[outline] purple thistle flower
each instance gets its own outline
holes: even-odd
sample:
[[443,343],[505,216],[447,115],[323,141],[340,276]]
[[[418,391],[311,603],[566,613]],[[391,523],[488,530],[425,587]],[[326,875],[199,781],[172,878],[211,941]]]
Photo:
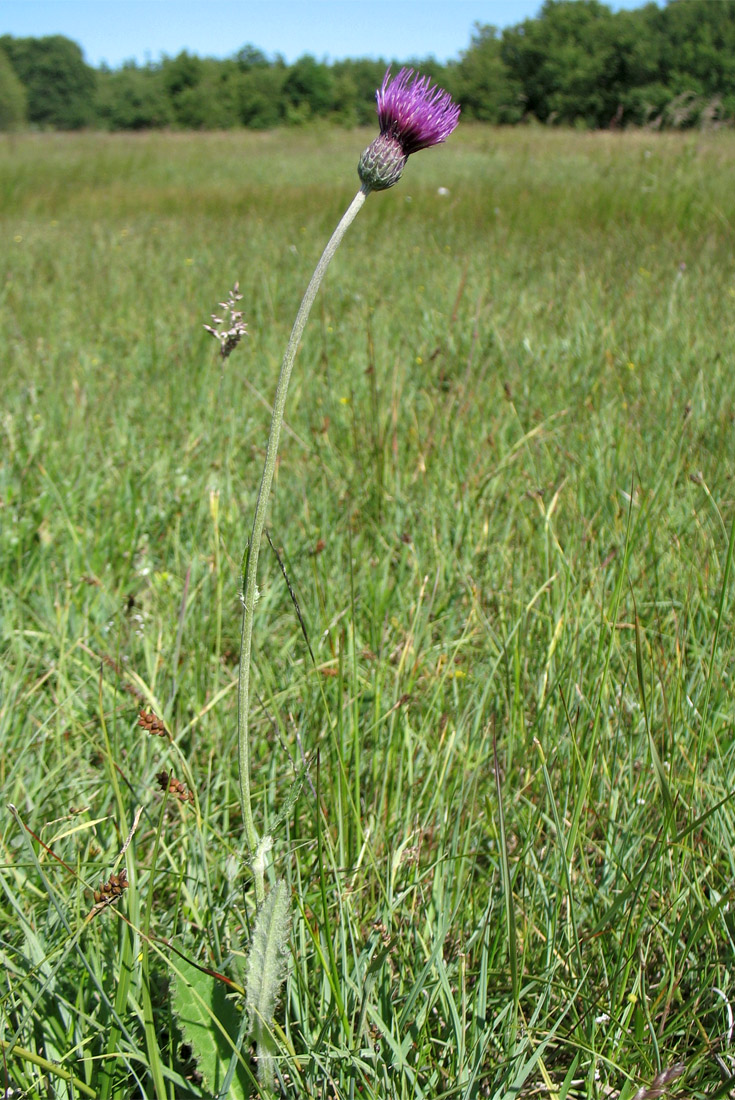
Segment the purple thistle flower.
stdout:
[[436,86],[432,87],[429,77],[418,77],[412,69],[402,68],[394,79],[390,80],[390,68],[385,74],[381,88],[376,94],[378,116],[381,134],[389,133],[399,141],[406,155],[445,141],[457,126],[461,108],[453,102],[449,94]]
[[386,71],[382,84],[376,95],[380,134],[363,153],[358,166],[358,172],[365,188],[369,190],[381,190],[393,186],[400,178],[408,156],[412,153],[445,141],[458,124],[460,108],[443,89],[431,85],[430,78],[418,76],[412,69],[401,68],[395,78],[391,78],[390,69]]

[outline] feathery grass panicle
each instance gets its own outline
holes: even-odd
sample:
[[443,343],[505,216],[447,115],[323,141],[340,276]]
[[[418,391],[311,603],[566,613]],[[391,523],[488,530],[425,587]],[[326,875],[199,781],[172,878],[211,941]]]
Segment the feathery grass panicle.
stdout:
[[243,296],[239,291],[239,283],[235,282],[234,286],[228,293],[227,301],[218,303],[225,316],[211,315],[213,325],[206,324],[202,325],[218,342],[220,346],[220,355],[223,360],[228,358],[238,345],[243,336],[247,335],[247,326],[244,320],[244,315],[238,305]]

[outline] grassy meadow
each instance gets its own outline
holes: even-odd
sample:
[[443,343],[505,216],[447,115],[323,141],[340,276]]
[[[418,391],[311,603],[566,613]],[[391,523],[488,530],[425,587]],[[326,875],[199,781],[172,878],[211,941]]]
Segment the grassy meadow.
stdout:
[[[735,641],[733,634],[735,235],[735,134],[596,134],[462,126],[446,145],[413,156],[395,189],[371,195],[336,256],[312,313],[294,373],[269,518],[254,636],[253,781],[258,829],[274,829],[273,868],[290,883],[293,915],[289,974],[276,1016],[281,1094],[292,1098],[410,1100],[539,1097],[728,1096],[734,1084],[735,900]],[[373,133],[330,130],[268,133],[5,136],[0,161],[0,806],[1,1069],[7,1097],[180,1100],[222,1094],[223,1078],[208,1079],[182,1008],[193,963],[222,975],[197,1034],[228,1067],[233,1043],[218,1022],[238,1011],[254,907],[237,793],[236,708],[241,566],[257,491],[280,360],[301,295],[328,236],[358,187],[355,163]],[[223,366],[203,325],[237,280],[250,333]],[[258,1095],[248,1045],[234,1067],[230,1096]],[[95,890],[124,868],[130,884],[119,901],[93,914]],[[156,775],[174,773],[195,800],[163,799]],[[160,715],[172,737],[149,736],[137,724],[141,707]]]

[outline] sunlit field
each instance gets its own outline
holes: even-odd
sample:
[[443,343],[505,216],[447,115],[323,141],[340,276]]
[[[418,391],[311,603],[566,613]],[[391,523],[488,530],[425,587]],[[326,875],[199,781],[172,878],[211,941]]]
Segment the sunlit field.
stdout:
[[[735,439],[735,134],[594,134],[462,126],[446,145],[413,156],[395,189],[371,195],[332,264],[296,361],[270,514],[254,633],[253,781],[258,829],[274,831],[273,871],[288,880],[293,918],[288,978],[276,1013],[279,1093],[293,1099],[416,1100],[534,1097],[726,1096],[733,1085],[735,809],[733,578]],[[373,132],[293,130],[265,134],[6,136],[0,157],[0,690],[2,1081],[8,1097],[178,1100],[221,1095],[236,1038],[254,904],[237,792],[236,701],[241,575],[281,357],[302,292],[328,236],[359,185],[355,164]],[[250,333],[224,365],[204,325],[237,280]],[[252,1050],[244,1043],[227,1095],[259,1095]],[[141,709],[160,716],[171,736],[153,737],[138,725]],[[96,892],[125,869],[129,885],[104,906]],[[213,997],[197,1001],[195,964],[204,969]],[[158,774],[175,775],[184,793],[163,795]]]

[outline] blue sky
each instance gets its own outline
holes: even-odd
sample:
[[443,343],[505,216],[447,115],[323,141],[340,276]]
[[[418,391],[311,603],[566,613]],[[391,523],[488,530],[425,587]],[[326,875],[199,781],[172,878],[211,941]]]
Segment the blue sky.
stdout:
[[[0,32],[19,37],[63,34],[80,44],[89,63],[98,67],[103,61],[113,68],[132,58],[140,63],[184,50],[204,56],[227,57],[248,42],[270,55],[281,53],[289,63],[306,52],[328,61],[349,57],[381,57],[403,59],[432,55],[442,61],[457,57],[468,45],[475,22],[505,27],[537,14],[542,0],[291,0],[285,3],[280,0],[0,0]],[[617,0],[609,5],[615,9],[640,7],[642,0]]]

